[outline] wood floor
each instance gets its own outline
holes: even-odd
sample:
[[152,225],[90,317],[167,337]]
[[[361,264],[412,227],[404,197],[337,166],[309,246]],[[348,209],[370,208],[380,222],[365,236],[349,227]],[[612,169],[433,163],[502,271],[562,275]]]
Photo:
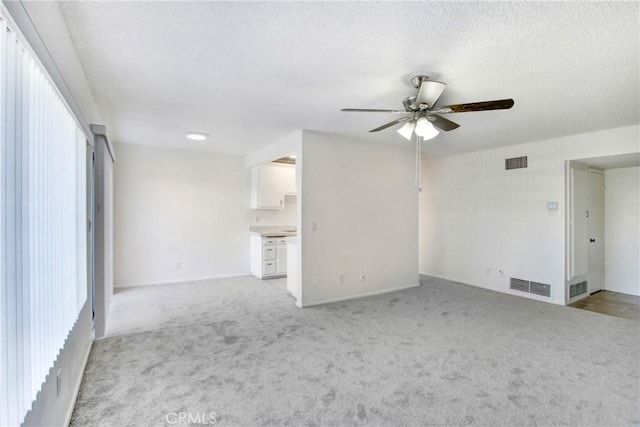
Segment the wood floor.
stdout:
[[588,297],[569,305],[570,307],[582,309],[612,316],[635,320],[640,320],[640,297],[606,290],[602,290],[593,294]]

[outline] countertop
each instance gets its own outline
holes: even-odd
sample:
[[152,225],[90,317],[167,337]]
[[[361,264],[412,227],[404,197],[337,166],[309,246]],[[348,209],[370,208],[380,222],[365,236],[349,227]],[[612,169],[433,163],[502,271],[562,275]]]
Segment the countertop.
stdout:
[[249,234],[254,235],[265,237],[288,236],[297,236],[296,226],[249,226]]

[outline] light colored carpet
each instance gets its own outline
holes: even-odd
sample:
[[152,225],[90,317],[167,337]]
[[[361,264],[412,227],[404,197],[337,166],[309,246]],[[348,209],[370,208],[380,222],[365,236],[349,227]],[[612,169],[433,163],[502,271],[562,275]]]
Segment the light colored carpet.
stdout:
[[387,425],[392,426],[433,425],[530,426],[563,425],[594,426],[639,425],[639,322],[525,299],[437,279],[425,279],[422,286],[400,292],[300,310],[286,293],[257,279],[249,277],[187,284],[126,289],[115,294],[108,333],[114,335],[94,343],[72,419],[73,426],[168,425],[176,419],[166,417],[168,413],[188,412],[192,415],[215,412],[216,425],[307,425],[316,426]]

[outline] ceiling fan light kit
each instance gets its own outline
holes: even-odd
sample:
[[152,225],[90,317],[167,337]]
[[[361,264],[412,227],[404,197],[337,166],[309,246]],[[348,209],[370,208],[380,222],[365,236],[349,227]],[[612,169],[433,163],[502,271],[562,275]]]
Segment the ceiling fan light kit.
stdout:
[[401,127],[397,130],[398,133],[406,139],[411,140],[416,124],[413,122],[407,122]]
[[439,132],[433,125],[430,121],[428,121],[426,117],[420,117],[416,122],[414,132],[424,140],[429,140],[433,138],[439,134]]
[[404,125],[396,131],[405,138],[411,140],[413,133],[425,140],[433,139],[441,131],[447,132],[459,128],[458,124],[441,116],[441,114],[508,109],[512,108],[514,104],[513,99],[506,99],[491,101],[449,105],[436,107],[437,102],[446,87],[446,83],[431,80],[425,74],[412,77],[411,82],[418,91],[417,95],[409,96],[402,101],[405,110],[373,109],[363,109],[345,108],[340,111],[355,112],[384,112],[394,114],[404,114],[404,116],[369,131],[370,132],[377,132],[404,122]]

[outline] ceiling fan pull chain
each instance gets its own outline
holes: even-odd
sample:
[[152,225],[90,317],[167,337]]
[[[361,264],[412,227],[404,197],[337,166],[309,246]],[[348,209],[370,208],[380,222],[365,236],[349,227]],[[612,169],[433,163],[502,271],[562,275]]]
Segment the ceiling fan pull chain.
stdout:
[[418,192],[422,191],[421,190],[421,158],[422,146],[424,141],[424,137],[420,136],[416,136],[417,140],[417,174],[417,183],[416,187],[418,188]]
[[420,137],[415,134],[411,135],[415,137],[416,149],[416,156],[415,175],[415,179],[414,183],[415,187],[419,189],[420,183]]

